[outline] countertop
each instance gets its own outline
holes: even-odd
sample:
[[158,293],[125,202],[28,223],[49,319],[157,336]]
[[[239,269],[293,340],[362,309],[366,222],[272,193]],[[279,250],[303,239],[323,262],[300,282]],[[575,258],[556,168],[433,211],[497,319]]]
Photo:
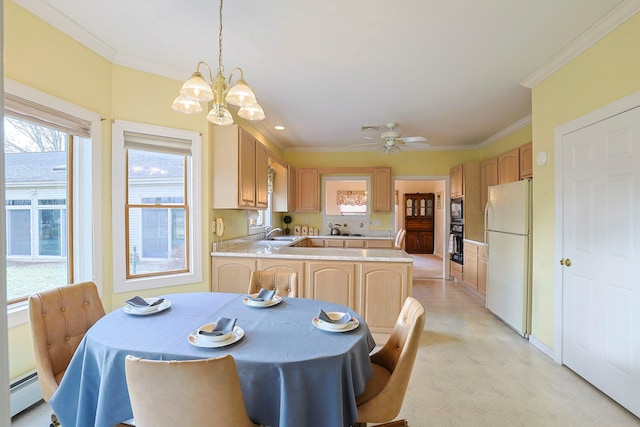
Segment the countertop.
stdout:
[[[308,247],[299,247],[291,246],[310,237],[302,236],[290,236],[300,238],[294,241],[272,240],[261,240],[227,245],[223,241],[220,249],[211,252],[211,256],[222,257],[245,257],[291,259],[313,259],[343,261],[374,262],[413,262],[413,258],[403,250],[387,249],[330,248]],[[314,236],[310,238],[336,239],[355,238],[371,240],[389,240],[389,237],[370,237],[364,236],[360,237],[348,236]]]

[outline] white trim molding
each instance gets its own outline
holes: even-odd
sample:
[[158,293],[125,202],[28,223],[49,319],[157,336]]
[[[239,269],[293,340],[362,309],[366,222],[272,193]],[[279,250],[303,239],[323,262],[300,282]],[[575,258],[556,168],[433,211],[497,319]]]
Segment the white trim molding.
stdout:
[[640,11],[640,0],[626,0],[591,27],[562,50],[541,67],[519,83],[524,87],[532,89],[548,77],[619,26]]

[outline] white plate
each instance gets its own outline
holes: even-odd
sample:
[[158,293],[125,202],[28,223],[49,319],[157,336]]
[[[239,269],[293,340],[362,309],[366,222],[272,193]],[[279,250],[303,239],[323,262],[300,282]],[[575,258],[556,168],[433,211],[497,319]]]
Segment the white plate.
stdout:
[[325,331],[332,332],[338,332],[336,333],[347,332],[356,329],[359,325],[359,321],[355,318],[348,322],[346,327],[341,329],[337,329],[327,326],[327,322],[322,321],[317,317],[312,318],[312,324],[317,328]]
[[[216,335],[203,335],[198,332],[202,330],[211,332],[215,327],[216,323],[212,322],[204,325],[199,328],[196,332],[200,341],[209,341],[213,342],[220,341],[224,341],[230,338],[233,331],[224,334]],[[235,330],[235,325],[234,328]]]
[[[344,329],[350,326],[351,320],[346,322],[338,323],[333,323],[324,321],[319,318],[319,322],[325,326],[330,329],[336,329],[334,330]],[[327,316],[331,319],[336,320],[340,319],[346,314],[343,312],[326,312]]]
[[236,325],[229,339],[222,341],[211,341],[200,339],[199,335],[197,330],[190,333],[188,337],[188,342],[193,345],[198,347],[207,348],[217,348],[227,346],[232,344],[238,341],[244,337],[245,333],[243,329]]
[[254,307],[268,307],[279,304],[282,300],[281,296],[275,295],[272,300],[266,301],[255,301],[251,300],[247,295],[243,299],[243,303],[246,305]]
[[[171,302],[166,299],[163,302],[157,305],[155,310],[151,310],[143,309],[145,311],[135,309],[127,304],[123,307],[123,311],[128,314],[137,315],[139,316],[155,314],[165,310],[171,306]],[[146,302],[152,303],[158,298],[145,298]]]

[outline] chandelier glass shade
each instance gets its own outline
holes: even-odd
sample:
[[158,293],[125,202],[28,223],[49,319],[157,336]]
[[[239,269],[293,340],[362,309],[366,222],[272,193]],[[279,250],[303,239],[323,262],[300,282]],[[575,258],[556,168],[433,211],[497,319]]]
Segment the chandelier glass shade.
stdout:
[[[212,108],[207,115],[207,121],[217,125],[230,125],[234,122],[228,107],[229,104],[239,107],[238,114],[241,118],[252,121],[263,120],[265,116],[263,109],[258,103],[255,95],[249,84],[244,79],[242,68],[234,68],[231,72],[227,81],[224,75],[224,68],[222,64],[222,16],[223,0],[220,0],[220,5],[218,66],[215,81],[210,67],[206,62],[200,61],[191,77],[182,85],[178,97],[173,101],[172,110],[187,114],[196,114],[202,112],[201,102],[213,102]],[[240,75],[235,85],[231,86],[232,76],[238,71]],[[205,67],[208,72],[208,82],[199,70],[201,66]]]

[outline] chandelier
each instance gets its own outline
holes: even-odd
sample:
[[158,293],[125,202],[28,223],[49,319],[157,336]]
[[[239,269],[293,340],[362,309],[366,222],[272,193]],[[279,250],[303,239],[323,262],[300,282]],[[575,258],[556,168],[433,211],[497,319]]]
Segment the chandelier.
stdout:
[[[266,117],[263,110],[258,103],[253,91],[244,79],[242,68],[236,68],[232,69],[227,82],[224,75],[224,68],[222,62],[222,20],[223,0],[220,0],[219,15],[219,33],[218,66],[215,81],[210,66],[205,62],[201,61],[196,65],[196,70],[188,80],[182,85],[178,97],[173,101],[172,108],[175,111],[188,114],[195,114],[203,112],[200,102],[213,101],[213,105],[207,116],[208,121],[217,125],[230,125],[234,122],[228,107],[231,104],[239,107],[238,116],[251,121],[262,120]],[[200,71],[201,66],[205,67],[208,72],[209,82],[207,82]],[[239,77],[234,86],[231,86],[232,77],[235,72],[239,72]]]

